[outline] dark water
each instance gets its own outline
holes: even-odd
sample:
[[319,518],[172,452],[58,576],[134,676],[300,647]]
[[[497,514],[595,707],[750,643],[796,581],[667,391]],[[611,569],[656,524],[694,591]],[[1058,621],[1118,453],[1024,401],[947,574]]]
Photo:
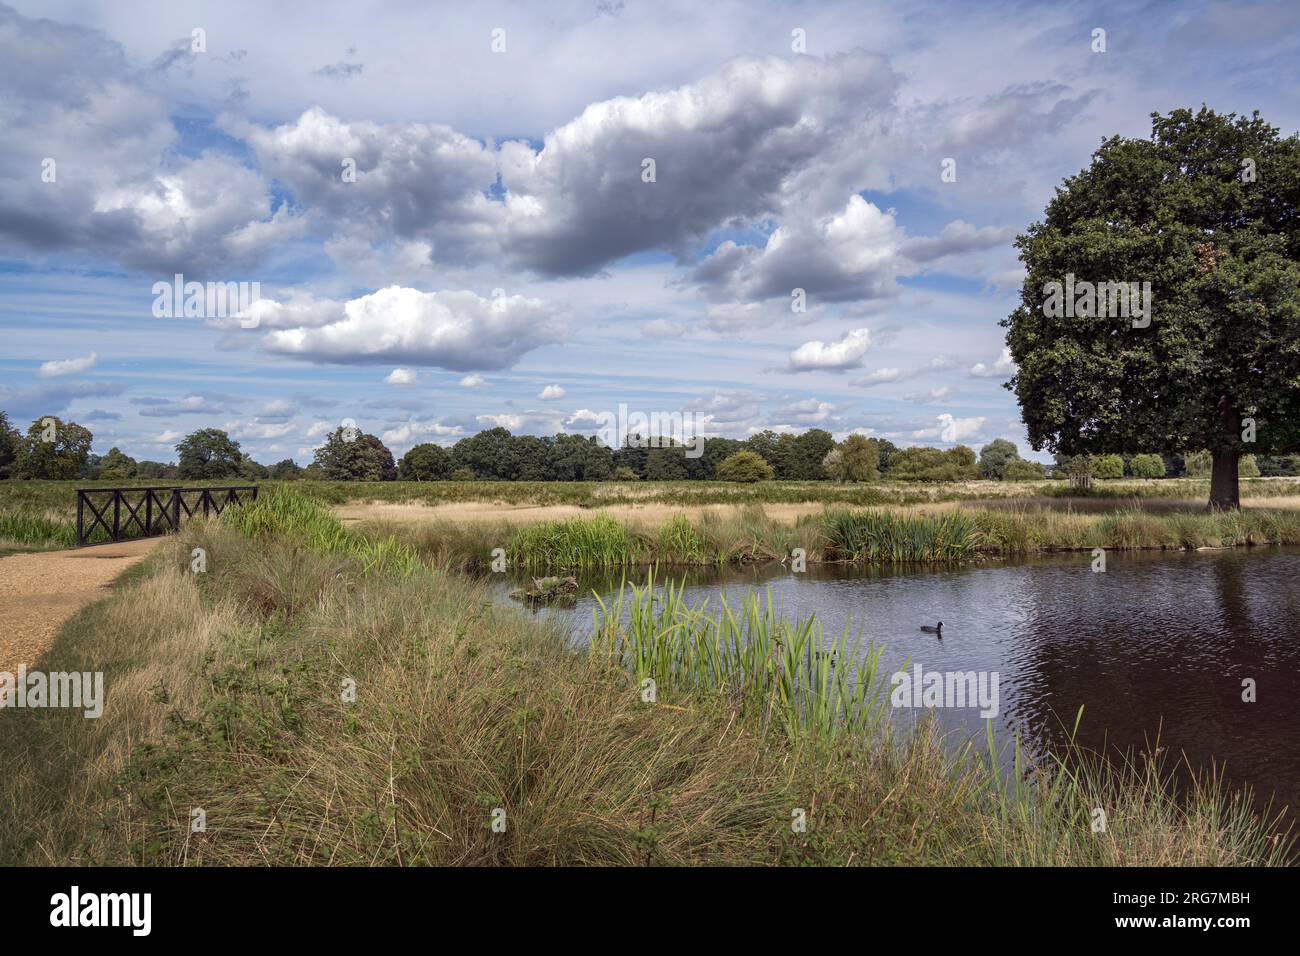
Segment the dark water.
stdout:
[[[927,671],[998,672],[999,699],[994,729],[1003,744],[1018,736],[1031,753],[1062,745],[1084,705],[1077,741],[1090,750],[1150,752],[1158,741],[1171,765],[1183,757],[1192,768],[1220,767],[1234,783],[1251,785],[1261,803],[1273,795],[1275,809],[1300,803],[1300,549],[1242,549],[1212,552],[1108,554],[1106,573],[1093,573],[1089,554],[931,570],[871,569],[813,565],[798,575],[779,565],[721,572],[675,571],[691,604],[724,596],[735,605],[748,593],[771,593],[787,618],[816,615],[827,643],[845,632],[884,647],[880,669],[887,678],[909,661]],[[594,587],[604,598],[617,591],[623,575],[584,580],[582,595],[574,606],[535,612],[560,621],[580,641],[591,631]],[[976,707],[941,707],[931,711],[953,735],[984,735],[986,724]],[[1243,679],[1254,679],[1257,702],[1243,702]],[[918,628],[943,620],[942,641]],[[512,584],[500,579],[493,587],[503,602]],[[636,571],[627,578],[643,584],[645,571]]]

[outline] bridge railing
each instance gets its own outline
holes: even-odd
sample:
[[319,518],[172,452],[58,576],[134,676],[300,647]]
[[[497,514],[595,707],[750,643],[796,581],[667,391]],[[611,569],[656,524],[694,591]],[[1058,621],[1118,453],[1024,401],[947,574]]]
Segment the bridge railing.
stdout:
[[228,506],[257,500],[258,485],[198,488],[170,487],[134,487],[77,489],[77,506],[76,527],[78,548],[89,544],[98,530],[103,530],[108,540],[114,542],[158,535],[178,531],[184,519],[200,514],[219,514]]

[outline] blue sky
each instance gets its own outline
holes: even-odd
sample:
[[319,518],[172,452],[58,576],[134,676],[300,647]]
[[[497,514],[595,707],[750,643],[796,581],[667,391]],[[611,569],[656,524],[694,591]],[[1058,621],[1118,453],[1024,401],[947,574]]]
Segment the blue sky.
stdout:
[[[420,441],[450,442],[497,423],[526,434],[591,433],[593,416],[618,409],[694,412],[704,433],[742,437],[766,428],[884,436],[898,444],[980,444],[1001,436],[1025,446],[998,323],[1013,308],[1021,276],[1012,241],[1106,135],[1147,135],[1150,112],[1206,104],[1221,111],[1258,111],[1288,135],[1299,127],[1300,10],[1293,4],[869,4],[589,2],[426,7],[402,3],[315,4],[16,2],[0,9],[0,406],[21,426],[49,413],[87,424],[100,454],[115,445],[137,458],[173,460],[176,440],[198,427],[225,427],[258,461],[309,460],[322,435],[349,418],[400,452]],[[155,318],[153,285],[180,272],[191,282],[259,282],[256,317]],[[807,311],[791,311],[792,290],[803,289]],[[955,160],[956,181],[941,177],[943,160]]]

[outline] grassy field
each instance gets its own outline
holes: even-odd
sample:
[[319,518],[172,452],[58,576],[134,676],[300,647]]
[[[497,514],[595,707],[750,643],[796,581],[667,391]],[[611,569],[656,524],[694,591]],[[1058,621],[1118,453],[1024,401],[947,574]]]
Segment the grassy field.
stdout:
[[[97,721],[63,711],[0,710],[0,762],[7,770],[0,802],[0,864],[609,864],[1266,865],[1283,863],[1291,844],[1248,810],[1248,800],[1205,780],[1175,801],[1159,768],[1146,764],[1114,767],[1077,754],[1003,777],[992,754],[945,746],[930,727],[904,737],[891,728],[872,667],[832,675],[813,620],[787,621],[756,601],[723,614],[633,592],[596,621],[591,652],[575,651],[561,634],[512,609],[495,606],[472,580],[413,561],[401,542],[377,547],[298,495],[272,496],[213,522],[196,521],[171,538],[108,599],[76,615],[41,664],[46,670],[105,670],[109,705]],[[208,573],[187,572],[193,547],[207,549]],[[1089,820],[1095,806],[1107,808],[1108,829],[1093,834]],[[642,678],[657,680],[657,699],[644,702]],[[196,808],[206,815],[206,831],[191,831]]]
[[[508,505],[570,505],[584,509],[623,506],[670,505],[690,510],[719,505],[737,506],[810,504],[854,508],[913,506],[951,502],[993,501],[1012,506],[1039,502],[1090,501],[1102,505],[1113,502],[1116,509],[1169,501],[1193,510],[1208,497],[1208,481],[1196,479],[1098,481],[1085,497],[1064,481],[1005,482],[981,481],[930,484],[886,481],[860,485],[825,482],[763,482],[747,484],[720,482],[289,482],[254,482],[267,490],[286,484],[314,499],[325,503],[378,502],[444,505],[468,502],[498,502]],[[75,489],[83,487],[111,487],[122,484],[172,487],[170,482],[68,482],[0,480],[0,555],[11,551],[71,547],[75,542]],[[1242,498],[1300,498],[1300,478],[1243,479]],[[180,482],[186,488],[251,483],[246,481]]]
[[[74,508],[77,488],[132,486],[193,487],[257,484],[263,488],[286,484],[313,498],[333,505],[351,501],[410,502],[433,504],[491,500],[508,504],[570,504],[587,509],[619,504],[669,503],[678,505],[816,503],[861,506],[1049,496],[1085,496],[1097,498],[1169,498],[1199,501],[1208,497],[1208,479],[1122,480],[1098,481],[1084,494],[1065,481],[1044,480],[1021,482],[978,481],[929,483],[894,481],[855,483],[772,481],[746,484],[716,481],[549,482],[442,481],[438,482],[216,481],[0,481],[0,512]],[[1242,497],[1300,495],[1300,478],[1258,478],[1241,480]]]

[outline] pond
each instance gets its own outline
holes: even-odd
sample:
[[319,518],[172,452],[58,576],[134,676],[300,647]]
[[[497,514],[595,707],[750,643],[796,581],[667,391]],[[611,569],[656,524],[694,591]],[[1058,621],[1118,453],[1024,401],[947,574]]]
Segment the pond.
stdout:
[[[826,643],[845,633],[882,647],[881,672],[887,679],[906,664],[909,672],[997,674],[997,715],[991,722],[1001,744],[1018,737],[1031,754],[1064,746],[1080,706],[1085,708],[1076,740],[1090,750],[1151,752],[1158,742],[1171,768],[1183,757],[1191,768],[1223,767],[1230,781],[1251,786],[1261,804],[1272,794],[1275,809],[1300,803],[1300,548],[1269,548],[1186,552],[1108,552],[1105,573],[1094,573],[1091,553],[936,568],[872,568],[811,564],[803,574],[778,564],[723,570],[673,569],[673,580],[684,581],[688,603],[739,603],[747,593],[770,593],[787,619],[816,615]],[[575,605],[537,609],[537,615],[557,621],[581,642],[591,633],[595,590],[608,601],[624,579],[622,574],[583,578]],[[970,699],[967,706],[943,706],[930,710],[955,740],[987,733],[980,703]],[[490,585],[497,600],[513,603],[507,593],[525,579],[493,574]],[[627,571],[628,582],[645,583],[646,569]],[[943,621],[942,639],[919,628]],[[1247,681],[1253,682],[1255,701],[1243,701]]]

